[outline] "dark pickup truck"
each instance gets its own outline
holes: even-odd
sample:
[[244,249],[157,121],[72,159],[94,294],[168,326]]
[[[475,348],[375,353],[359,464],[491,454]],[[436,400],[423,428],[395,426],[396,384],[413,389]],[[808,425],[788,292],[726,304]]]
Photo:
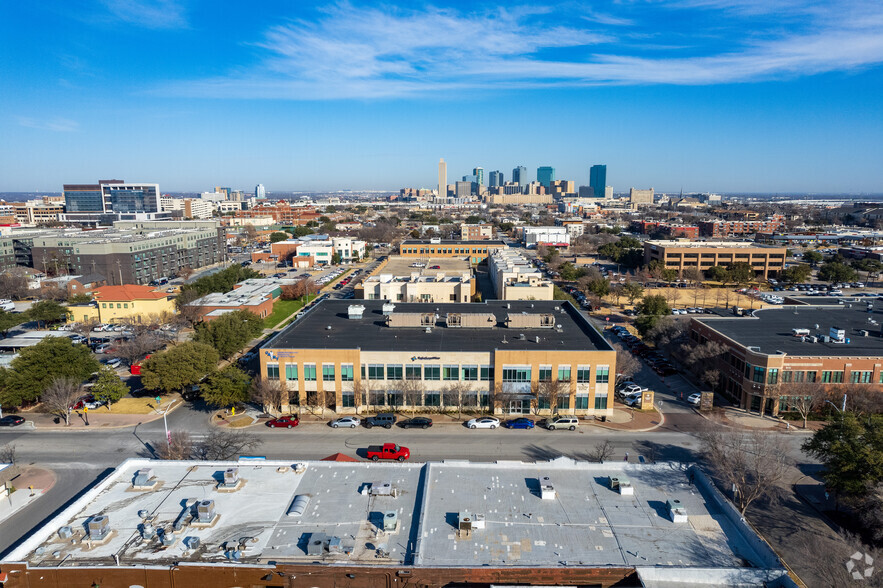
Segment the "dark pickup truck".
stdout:
[[375,462],[381,459],[399,460],[401,463],[410,457],[410,453],[408,447],[401,447],[393,443],[386,443],[382,445],[369,446],[367,450],[367,457]]

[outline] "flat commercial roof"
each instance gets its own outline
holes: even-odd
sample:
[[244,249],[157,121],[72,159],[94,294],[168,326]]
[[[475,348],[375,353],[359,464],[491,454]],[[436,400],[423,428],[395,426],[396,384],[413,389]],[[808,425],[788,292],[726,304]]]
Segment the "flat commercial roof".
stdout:
[[[394,313],[436,313],[436,322],[428,334],[425,327],[388,327],[382,308],[386,301],[378,300],[336,300],[326,299],[302,315],[293,323],[261,346],[268,349],[359,349],[367,351],[491,351],[495,349],[518,350],[566,350],[611,351],[612,347],[589,323],[585,316],[568,302],[554,301],[487,301],[480,303],[395,303]],[[444,326],[447,313],[493,313],[497,321],[496,326],[483,328],[457,328]],[[503,324],[508,314],[553,314],[556,328],[509,328]],[[362,319],[348,319],[348,308],[352,305],[361,305],[365,307]]]
[[[416,261],[414,257],[390,256],[386,265],[374,275],[391,274],[398,276],[409,276],[414,273],[419,273],[420,275],[435,276],[440,273],[450,274],[459,276],[465,273],[471,275],[472,271],[470,262],[464,258],[434,257],[429,255]],[[426,264],[422,267],[412,267],[416,263]],[[432,266],[440,266],[440,269],[428,269]]]
[[[32,568],[145,566],[191,564],[294,564],[479,568],[492,567],[553,568],[570,567],[633,567],[654,586],[666,586],[690,576],[691,585],[758,585],[747,580],[760,574],[768,582],[786,574],[778,558],[713,486],[701,470],[678,463],[640,464],[578,462],[565,457],[546,462],[471,463],[466,461],[411,463],[253,461],[223,462],[129,460],[42,527],[30,534],[5,560],[26,563]],[[106,516],[109,530],[103,538],[86,536],[95,516]],[[238,468],[239,484],[228,489],[219,486],[228,468]],[[151,488],[132,486],[141,468],[152,469]],[[199,521],[195,502],[213,500],[214,513]],[[621,493],[610,485],[611,476],[631,486],[633,494]],[[673,522],[669,505],[676,504],[683,519]],[[462,533],[462,518],[473,521],[472,532]],[[147,524],[158,533],[144,534]]]
[[[780,351],[792,356],[883,357],[883,338],[880,333],[883,322],[883,302],[868,299],[859,303],[817,306],[801,305],[767,308],[755,311],[752,317],[719,318],[708,316],[694,316],[693,320],[702,323],[744,346],[758,347],[761,354],[773,354]],[[828,336],[832,326],[845,330],[845,337],[851,342],[847,343],[820,342],[812,343],[793,336],[792,328],[810,329],[810,335]],[[860,330],[869,330],[868,336],[861,336]],[[872,313],[866,310],[868,302],[872,305]]]
[[402,246],[436,245],[453,246],[463,245],[472,246],[477,246],[506,247],[506,242],[499,240],[461,240],[443,239],[439,240],[421,239],[411,239],[402,241]]

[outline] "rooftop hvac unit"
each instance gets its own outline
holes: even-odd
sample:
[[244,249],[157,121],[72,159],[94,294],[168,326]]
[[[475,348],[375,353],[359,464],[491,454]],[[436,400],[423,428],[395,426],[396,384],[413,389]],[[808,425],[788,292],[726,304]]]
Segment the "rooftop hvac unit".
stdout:
[[156,484],[156,481],[150,481],[154,474],[152,468],[143,468],[136,471],[136,474],[133,481],[133,487],[140,488],[150,487]]
[[611,476],[609,480],[611,490],[617,491],[622,495],[634,495],[634,488],[627,477],[621,475],[616,477]]
[[332,536],[328,542],[328,549],[329,553],[338,554],[344,553],[345,549],[342,542],[341,538],[336,536]]
[[553,485],[550,477],[544,476],[539,479],[540,489],[540,493],[541,499],[546,500],[554,500],[556,497],[556,492]]
[[146,522],[141,525],[141,536],[145,539],[153,539],[156,534],[156,530],[152,523]]
[[348,318],[352,320],[358,320],[362,319],[365,308],[364,305],[348,305]]
[[199,523],[211,523],[215,516],[215,504],[214,500],[203,500],[197,503],[197,519]]
[[73,532],[71,526],[62,526],[57,532],[59,539],[67,539],[73,536]]
[[370,489],[370,495],[375,496],[389,496],[394,494],[392,483],[388,481],[382,481],[380,482],[372,482]]
[[195,536],[189,536],[184,539],[184,542],[188,549],[195,550],[200,546],[200,538]]
[[397,527],[398,523],[397,511],[386,511],[383,516],[383,531],[388,532],[395,531]]
[[387,302],[382,305],[382,312],[383,316],[388,316],[393,313],[395,306],[396,305],[390,302]]
[[232,467],[225,470],[224,475],[224,486],[234,486],[238,483],[239,479],[239,469],[235,467]]
[[326,546],[328,539],[327,535],[324,533],[312,533],[307,544],[307,555],[314,556],[319,556],[324,555]]
[[89,538],[93,540],[99,540],[105,538],[110,531],[109,519],[107,515],[96,515],[91,518],[88,523],[88,528]]
[[465,512],[460,512],[458,518],[458,530],[464,532],[470,532],[475,529],[485,529],[485,515]]
[[666,502],[670,518],[675,523],[684,523],[688,522],[688,517],[686,509],[679,499],[671,499]]

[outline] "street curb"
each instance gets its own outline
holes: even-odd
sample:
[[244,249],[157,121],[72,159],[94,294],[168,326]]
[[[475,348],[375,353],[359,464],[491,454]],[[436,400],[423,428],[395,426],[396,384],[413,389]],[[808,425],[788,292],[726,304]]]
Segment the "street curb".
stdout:
[[656,410],[660,416],[660,421],[658,424],[648,428],[640,429],[624,429],[612,428],[606,425],[601,425],[596,423],[596,426],[603,428],[610,431],[621,432],[650,432],[655,430],[661,427],[665,424],[665,414],[660,410]]
[[[38,427],[34,424],[32,430],[43,432],[79,432],[88,433],[96,431],[116,430],[128,428],[152,422],[161,418],[164,415],[154,413],[149,420],[143,420],[137,423],[122,425],[88,427],[90,428],[82,427],[73,428],[62,426],[42,427]],[[183,405],[183,400],[169,411],[165,413],[167,415],[173,412]]]
[[[39,501],[39,499],[43,497],[54,487],[57,482],[57,476],[54,471],[48,468],[40,467],[39,469],[49,472],[51,474],[52,482],[45,488],[40,489],[41,491],[34,499],[30,501],[0,518],[0,524],[1,524],[18,513]],[[16,489],[22,492],[29,490],[26,488]]]

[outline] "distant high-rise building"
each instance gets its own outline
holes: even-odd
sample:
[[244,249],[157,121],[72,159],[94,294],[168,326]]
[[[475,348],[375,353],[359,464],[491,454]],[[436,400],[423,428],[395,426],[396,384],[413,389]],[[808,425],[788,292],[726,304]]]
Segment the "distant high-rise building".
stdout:
[[537,168],[537,181],[546,188],[550,187],[551,182],[555,180],[555,168],[548,166],[543,166]]
[[438,198],[447,198],[447,167],[445,162],[442,157],[438,165]]
[[527,172],[527,168],[523,166],[518,166],[513,169],[512,181],[522,186],[526,186],[529,182]]
[[503,186],[504,182],[504,177],[502,172],[496,170],[489,173],[489,187],[498,187]]
[[459,181],[455,183],[455,197],[460,198],[467,198],[472,195],[473,191],[473,183],[469,181]]
[[606,165],[593,165],[590,169],[590,185],[593,189],[595,197],[603,197],[606,193]]
[[262,184],[258,184],[255,189],[255,198],[260,199],[264,199],[266,196],[266,192],[265,188]]
[[477,184],[480,186],[484,186],[484,169],[481,167],[477,167],[473,169],[473,175],[475,176]]

